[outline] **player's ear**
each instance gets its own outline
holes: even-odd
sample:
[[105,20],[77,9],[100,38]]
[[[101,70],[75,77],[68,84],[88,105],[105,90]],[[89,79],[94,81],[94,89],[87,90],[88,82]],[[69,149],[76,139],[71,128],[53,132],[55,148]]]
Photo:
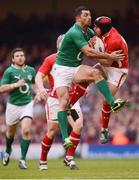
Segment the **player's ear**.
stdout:
[[78,21],[79,20],[79,16],[76,16],[75,20]]
[[13,65],[15,62],[13,57],[12,60]]

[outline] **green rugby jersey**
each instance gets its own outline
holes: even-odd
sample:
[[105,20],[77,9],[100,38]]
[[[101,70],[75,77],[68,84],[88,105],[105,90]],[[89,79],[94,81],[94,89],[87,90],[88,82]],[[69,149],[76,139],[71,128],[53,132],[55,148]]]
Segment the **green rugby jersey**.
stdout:
[[81,52],[81,48],[88,44],[89,39],[94,35],[94,33],[92,29],[88,28],[87,32],[85,33],[79,25],[75,23],[67,32],[65,35],[65,36],[60,49],[57,56],[56,60],[56,64],[62,65],[70,67],[76,67],[80,65],[81,65],[83,58],[83,53]]
[[16,88],[10,92],[9,93],[8,102],[12,104],[21,106],[26,104],[30,102],[31,101],[33,97],[32,96],[31,85],[35,83],[35,69],[32,67],[26,65],[23,69],[19,69],[17,68],[13,65],[10,66],[10,67],[6,69],[4,73],[1,81],[1,85],[8,84],[16,83],[18,80],[23,79],[25,80],[25,85],[22,87]]

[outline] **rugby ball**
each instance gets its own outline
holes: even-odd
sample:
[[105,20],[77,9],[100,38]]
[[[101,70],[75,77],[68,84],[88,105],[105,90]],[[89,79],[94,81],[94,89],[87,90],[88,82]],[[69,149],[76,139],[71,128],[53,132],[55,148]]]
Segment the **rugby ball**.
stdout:
[[102,40],[100,39],[102,38],[100,38],[96,36],[95,36],[94,49],[100,52],[104,52],[105,50],[104,44]]

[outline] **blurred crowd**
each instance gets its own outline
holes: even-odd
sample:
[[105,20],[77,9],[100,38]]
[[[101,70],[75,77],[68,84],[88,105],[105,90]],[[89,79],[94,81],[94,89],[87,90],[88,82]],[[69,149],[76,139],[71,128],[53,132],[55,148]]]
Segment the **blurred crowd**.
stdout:
[[[22,47],[25,49],[27,58],[27,64],[34,66],[37,70],[44,58],[53,52],[56,51],[55,42],[58,35],[65,32],[71,25],[73,21],[71,18],[66,15],[61,15],[57,16],[53,14],[47,14],[44,18],[37,17],[34,13],[30,18],[25,20],[18,17],[11,13],[8,14],[6,18],[0,21],[0,80],[4,70],[10,65],[11,61],[9,54],[10,50],[15,47]],[[128,42],[129,48],[129,56],[130,68],[128,78],[126,82],[122,87],[117,96],[124,98],[128,98],[130,102],[128,107],[121,112],[120,113],[112,114],[110,121],[109,127],[111,138],[110,143],[116,144],[115,137],[123,137],[127,140],[122,142],[126,144],[131,144],[135,143],[139,144],[139,119],[138,121],[139,113],[139,61],[139,46],[137,43],[139,40],[139,36],[137,36],[137,32],[139,32],[139,5],[137,4],[130,7],[127,11],[126,17],[120,17],[118,11],[114,11],[114,13],[112,17],[114,25],[118,29]],[[90,90],[87,96],[81,99],[81,104],[84,116],[84,126],[82,134],[81,142],[87,142],[97,144],[98,143],[100,129],[101,129],[101,106],[102,99],[95,86],[91,84]],[[46,131],[47,127],[47,121],[45,115],[44,104],[35,104],[34,118],[32,128],[32,143],[40,143],[42,137]],[[0,144],[5,144],[5,132],[6,128],[5,123],[5,109],[7,98],[7,94],[1,94],[0,97]],[[20,138],[20,129],[18,131],[15,142],[17,142]],[[61,137],[60,133],[58,133],[55,141],[61,141]],[[86,62],[91,65],[89,60]]]

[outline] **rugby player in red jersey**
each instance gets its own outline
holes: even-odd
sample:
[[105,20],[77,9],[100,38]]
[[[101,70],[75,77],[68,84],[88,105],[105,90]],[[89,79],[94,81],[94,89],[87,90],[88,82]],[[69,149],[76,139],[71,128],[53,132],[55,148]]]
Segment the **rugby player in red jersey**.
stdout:
[[[107,53],[111,53],[117,50],[123,50],[125,57],[123,61],[110,61],[105,64],[104,61],[99,60],[100,63],[96,66],[101,69],[105,74],[110,89],[113,95],[115,95],[120,88],[122,86],[126,79],[128,74],[128,47],[126,42],[117,29],[112,26],[112,22],[111,18],[105,16],[101,16],[96,19],[94,23],[94,30],[97,36],[98,36],[103,40],[106,54]],[[107,143],[109,139],[108,125],[111,112],[111,108],[109,104],[105,101],[103,102],[102,115],[102,127],[100,137],[100,142],[103,144]]]

